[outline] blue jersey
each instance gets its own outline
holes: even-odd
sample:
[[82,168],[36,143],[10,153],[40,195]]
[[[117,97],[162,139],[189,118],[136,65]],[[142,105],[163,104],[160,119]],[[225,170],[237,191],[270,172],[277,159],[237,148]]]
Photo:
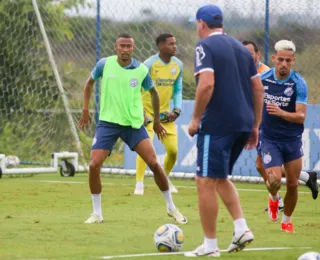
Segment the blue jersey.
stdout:
[[210,100],[201,119],[201,125],[199,133],[216,135],[237,132],[252,132],[254,120],[253,105],[252,78],[258,76],[256,67],[250,52],[237,40],[225,34],[219,33],[215,33],[199,41],[196,46],[195,53],[194,64],[196,80],[199,74],[205,71],[210,71],[214,72],[214,91]]
[[[91,76],[93,80],[97,80],[101,77],[103,76],[104,64],[105,66],[106,60],[108,58],[101,58],[91,72]],[[154,85],[151,77],[149,73],[148,73],[142,83],[142,88],[143,86],[144,90],[150,90]],[[126,69],[133,69],[137,68],[140,64],[140,62],[133,58],[132,57],[131,62],[128,66],[124,67]]]
[[277,116],[268,114],[266,110],[266,104],[275,103],[283,110],[289,112],[295,112],[298,103],[307,105],[307,84],[301,75],[291,69],[289,76],[284,80],[278,80],[275,73],[275,69],[274,68],[261,75],[261,79],[264,86],[265,93],[264,96],[264,106],[262,123],[260,130],[261,136],[270,139],[277,141],[289,141],[301,138],[304,128],[303,124],[292,123]]

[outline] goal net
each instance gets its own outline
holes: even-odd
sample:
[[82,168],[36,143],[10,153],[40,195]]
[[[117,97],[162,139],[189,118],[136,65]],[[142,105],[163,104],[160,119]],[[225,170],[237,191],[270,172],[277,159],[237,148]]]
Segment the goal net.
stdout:
[[[176,37],[178,45],[178,56],[184,63],[183,100],[193,100],[196,88],[193,75],[193,51],[197,40],[195,24],[189,23],[188,19],[194,15],[198,7],[213,1],[173,0],[150,1],[146,0],[105,0],[13,0],[0,2],[0,74],[1,78],[0,91],[0,154],[19,156],[22,165],[49,165],[52,152],[65,151],[83,153],[83,164],[89,163],[90,149],[96,124],[95,119],[87,132],[82,132],[76,127],[81,114],[84,84],[96,62],[100,58],[115,54],[113,45],[118,34],[125,32],[131,34],[136,44],[135,58],[142,61],[157,52],[155,39],[160,33],[170,32]],[[304,169],[318,169],[320,128],[318,116],[320,109],[317,105],[319,101],[317,68],[320,55],[319,16],[320,2],[316,0],[269,1],[235,0],[230,1],[218,0],[214,3],[220,5],[224,12],[224,28],[227,33],[241,40],[253,40],[257,43],[261,52],[261,62],[265,59],[272,65],[271,58],[274,43],[281,39],[289,39],[294,41],[297,47],[297,62],[294,68],[304,76],[309,86],[309,102],[313,105],[308,108],[308,116],[304,138],[304,148],[305,152]],[[179,149],[178,162],[174,169],[180,177],[192,177],[195,169],[194,144],[184,133],[187,120],[178,122]],[[111,157],[105,163],[109,172],[134,174],[134,159],[125,158],[125,147],[122,142],[118,141]],[[257,176],[254,166],[255,152],[244,154],[237,165],[236,172],[244,180],[251,176]],[[90,107],[92,119],[96,118],[96,100],[99,100],[99,91],[94,91]],[[269,30],[266,34],[266,16],[269,17]],[[180,147],[180,143],[191,143],[186,149]],[[39,18],[36,11],[35,2],[39,11]],[[192,115],[184,114],[186,118]]]

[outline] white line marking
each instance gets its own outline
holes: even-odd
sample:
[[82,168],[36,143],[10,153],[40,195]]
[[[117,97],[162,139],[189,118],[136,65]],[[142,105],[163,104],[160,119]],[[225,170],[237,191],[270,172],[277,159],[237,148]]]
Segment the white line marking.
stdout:
[[[45,180],[34,180],[29,182],[34,182],[51,183],[70,184],[87,184],[87,182],[73,181],[63,181]],[[239,188],[236,190],[240,191],[251,192],[267,192],[267,190],[265,189],[247,189]],[[132,184],[111,183],[110,183],[102,183],[102,185],[117,185],[126,186],[130,186],[134,187],[134,185]],[[196,187],[194,186],[176,186],[175,184],[175,187],[180,188],[192,189],[196,189]],[[299,194],[309,194],[312,192],[304,192],[300,191]],[[145,187],[156,187],[156,185],[145,185]]]
[[[185,253],[187,252],[175,252],[173,253],[151,253],[135,254],[121,255],[107,256],[103,256],[99,258],[102,259],[106,259],[125,258],[144,257],[147,256],[154,256],[173,255],[180,255]],[[267,248],[250,248],[242,250],[244,251],[263,251],[282,250],[303,249],[311,249],[311,247],[269,247]],[[223,249],[225,250],[220,250],[220,252],[227,252],[227,249]]]

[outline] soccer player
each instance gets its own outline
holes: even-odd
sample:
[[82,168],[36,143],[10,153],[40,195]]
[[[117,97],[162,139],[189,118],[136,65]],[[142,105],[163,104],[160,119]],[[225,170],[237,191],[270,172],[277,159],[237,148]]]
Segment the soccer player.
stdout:
[[261,54],[258,48],[256,43],[252,41],[251,41],[246,40],[242,42],[245,47],[249,50],[252,56],[254,61],[257,68],[258,73],[260,74],[270,69],[269,67],[260,61],[260,58]]
[[264,168],[267,174],[267,179],[266,183],[270,194],[268,206],[268,212],[272,221],[277,221],[279,216],[279,196],[278,192],[280,188],[282,176],[281,167],[283,163],[286,173],[286,194],[284,200],[284,212],[282,217],[281,230],[290,233],[294,233],[294,227],[291,221],[291,217],[295,209],[298,198],[298,185],[299,177],[302,167],[302,158],[303,154],[302,143],[302,136],[306,114],[307,100],[307,85],[303,77],[291,68],[295,61],[295,54],[296,48],[293,42],[285,40],[281,40],[275,44],[275,53],[272,58],[275,68],[263,73],[261,77],[265,90],[263,118],[261,126],[260,141],[261,152]]
[[[165,33],[159,35],[156,39],[156,44],[159,50],[159,53],[152,56],[143,63],[148,67],[148,69],[159,95],[160,101],[160,114],[161,122],[167,132],[165,137],[161,141],[165,147],[166,153],[164,161],[164,169],[167,175],[169,175],[177,160],[178,149],[177,132],[174,122],[180,114],[182,101],[182,82],[183,64],[179,59],[174,56],[177,50],[176,39],[172,34]],[[152,101],[148,91],[143,91],[142,95],[142,99],[145,112],[146,118],[151,119],[146,127],[148,133],[152,141],[154,135],[153,128],[153,124],[152,120],[154,116],[152,105]],[[146,164],[138,155],[136,163],[136,169],[137,173],[136,178],[136,186],[134,194],[142,195],[144,192],[144,187],[143,183]],[[169,187],[171,192],[178,192],[169,179]],[[170,110],[170,100],[173,95],[174,106],[171,112]]]
[[255,148],[258,141],[258,129],[261,122],[263,103],[263,87],[255,65],[250,53],[239,41],[223,33],[223,15],[221,10],[218,6],[211,4],[199,8],[196,15],[197,27],[197,32],[201,39],[197,44],[195,50],[195,74],[197,82],[196,99],[193,115],[187,131],[192,136],[198,133],[197,145],[198,149],[197,164],[197,176],[196,180],[198,189],[200,218],[205,237],[203,244],[191,252],[186,253],[185,256],[209,256],[216,257],[220,256],[216,233],[216,226],[218,211],[218,194],[234,220],[234,235],[227,251],[232,252],[241,250],[255,238],[249,229],[243,214],[237,191],[232,182],[228,179],[228,175],[232,173],[233,166],[245,146],[249,149]]
[[[256,42],[246,40],[242,42],[245,47],[249,50],[253,58],[257,68],[258,73],[261,74],[264,72],[269,70],[270,68],[266,65],[261,62],[260,59],[261,54],[258,48]],[[307,187],[311,190],[313,199],[317,199],[318,194],[317,173],[313,171],[307,172],[301,171],[299,178],[299,180],[300,180],[306,183]],[[265,170],[264,171],[261,155],[261,150],[258,143],[257,149],[256,166],[256,168],[266,183],[267,177]],[[283,211],[284,207],[283,200],[279,193],[279,211]],[[282,176],[285,177],[285,171],[283,167],[282,168]],[[265,211],[268,211],[268,208],[266,208]]]
[[111,151],[119,137],[133,150],[136,151],[147,164],[153,173],[155,181],[162,193],[166,202],[168,215],[174,218],[178,223],[183,224],[187,223],[187,219],[178,211],[173,202],[169,189],[167,177],[157,161],[154,148],[146,130],[143,125],[144,121],[143,109],[141,97],[141,87],[149,91],[152,97],[154,118],[153,129],[159,139],[165,138],[166,132],[160,122],[159,113],[159,98],[157,90],[153,87],[153,83],[147,67],[131,57],[135,47],[134,41],[130,35],[121,33],[117,39],[114,47],[117,53],[117,55],[101,59],[96,65],[86,83],[84,90],[84,100],[82,116],[79,122],[79,128],[86,129],[91,120],[88,111],[90,98],[95,80],[102,77],[101,87],[100,110],[99,121],[93,141],[91,153],[91,159],[89,167],[89,184],[92,196],[93,210],[93,214],[84,222],[88,224],[104,222],[101,209],[101,188],[100,169],[105,159],[110,155]]

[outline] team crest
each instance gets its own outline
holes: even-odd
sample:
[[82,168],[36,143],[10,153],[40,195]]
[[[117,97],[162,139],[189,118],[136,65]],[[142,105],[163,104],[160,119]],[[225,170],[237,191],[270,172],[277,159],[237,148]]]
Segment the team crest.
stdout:
[[176,68],[172,68],[171,71],[172,75],[176,74],[177,70]]
[[136,87],[138,84],[138,80],[134,78],[130,80],[130,86],[132,87]]
[[291,97],[292,96],[294,92],[292,87],[287,87],[284,92],[285,95],[289,97]]
[[269,164],[272,160],[272,158],[270,154],[264,154],[263,159],[264,164]]

